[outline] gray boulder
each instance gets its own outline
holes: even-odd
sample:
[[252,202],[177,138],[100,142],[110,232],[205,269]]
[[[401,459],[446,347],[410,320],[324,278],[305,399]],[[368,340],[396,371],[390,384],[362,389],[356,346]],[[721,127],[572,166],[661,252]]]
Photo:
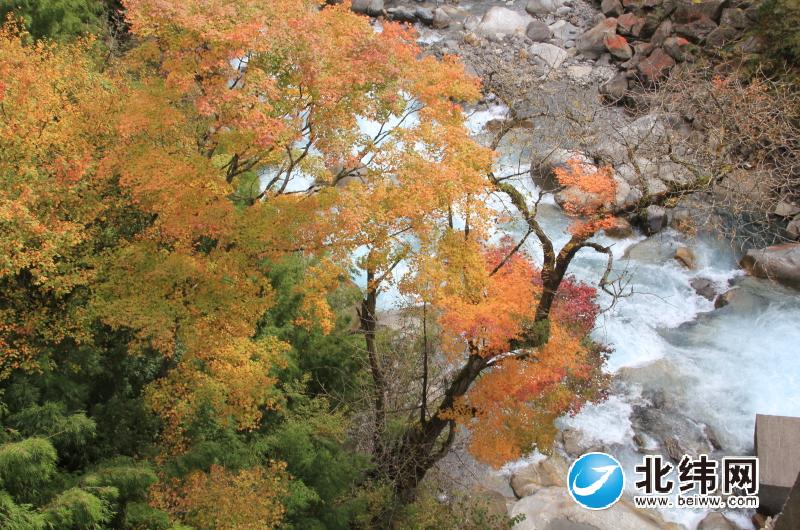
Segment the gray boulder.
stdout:
[[530,16],[524,15],[504,7],[494,6],[485,13],[477,29],[478,32],[488,36],[518,34],[523,35],[531,21],[534,20]]
[[532,42],[542,42],[548,40],[551,36],[551,29],[544,23],[537,20],[532,20],[529,24],[526,30],[526,35]]
[[353,0],[351,6],[352,11],[362,14],[366,14],[375,17],[383,14],[384,6],[383,0]]
[[669,221],[668,212],[664,207],[657,205],[651,205],[646,208],[646,226],[648,233],[653,234],[658,232],[667,227]]
[[444,29],[450,26],[451,20],[450,16],[441,8],[436,8],[433,13],[433,19],[431,23],[431,26],[436,29]]
[[565,20],[559,20],[548,27],[554,38],[563,40],[564,41],[574,40],[578,39],[581,33],[580,29]]
[[546,43],[535,43],[530,46],[529,50],[535,61],[540,62],[552,69],[559,68],[568,57],[566,50],[554,45]]
[[739,263],[754,276],[762,278],[768,278],[788,286],[800,288],[800,243],[791,243],[773,246],[762,249],[750,249]]
[[714,282],[706,278],[695,278],[690,281],[690,284],[695,291],[701,296],[713,302],[717,294]]
[[563,4],[563,0],[529,0],[525,8],[528,13],[532,15],[545,15],[556,12]]

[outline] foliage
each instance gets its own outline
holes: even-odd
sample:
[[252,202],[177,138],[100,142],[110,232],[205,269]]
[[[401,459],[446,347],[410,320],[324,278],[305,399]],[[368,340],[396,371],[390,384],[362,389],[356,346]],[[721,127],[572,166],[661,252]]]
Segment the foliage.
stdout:
[[757,30],[764,37],[767,48],[772,59],[779,62],[778,70],[783,62],[788,63],[792,67],[800,67],[800,4],[795,0],[765,0],[759,7],[758,15],[759,15]]
[[27,30],[34,38],[44,38],[63,39],[91,33],[99,33],[104,29],[105,25],[106,6],[102,0],[0,0],[0,19],[6,20],[8,16],[12,16],[21,18]]

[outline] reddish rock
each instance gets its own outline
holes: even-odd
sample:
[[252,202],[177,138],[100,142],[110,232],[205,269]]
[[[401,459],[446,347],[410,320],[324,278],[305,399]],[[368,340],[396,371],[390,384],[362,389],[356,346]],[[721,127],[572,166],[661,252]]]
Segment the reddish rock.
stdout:
[[629,60],[633,55],[633,51],[624,36],[613,34],[615,35],[606,35],[604,38],[604,44],[606,49],[615,57],[622,60]]
[[643,82],[650,84],[655,83],[666,75],[676,63],[674,59],[668,55],[660,48],[656,48],[648,57],[639,62],[636,68],[639,75]]
[[632,13],[627,13],[617,18],[617,30],[620,34],[630,36],[638,37],[645,24],[645,20],[636,16]]
[[681,62],[686,60],[689,41],[681,37],[670,37],[664,40],[663,48],[666,53],[676,61]]
[[604,40],[606,36],[612,36],[616,33],[617,23],[617,18],[605,18],[599,22],[592,28],[586,31],[577,41],[577,49],[586,56],[593,57],[598,57],[606,51]]

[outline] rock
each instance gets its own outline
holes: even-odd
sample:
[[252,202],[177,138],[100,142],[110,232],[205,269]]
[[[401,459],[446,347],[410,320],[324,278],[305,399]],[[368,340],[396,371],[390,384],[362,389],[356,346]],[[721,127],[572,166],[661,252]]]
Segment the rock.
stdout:
[[554,38],[561,39],[565,41],[578,39],[581,33],[580,29],[565,20],[559,20],[548,27]]
[[692,250],[685,246],[681,246],[675,251],[674,259],[680,263],[685,267],[689,269],[694,269],[696,264],[696,258]]
[[676,7],[672,17],[675,22],[682,23],[688,23],[703,18],[709,19],[713,21],[720,20],[720,16],[724,5],[726,4],[727,0],[672,0],[676,2]]
[[800,215],[792,220],[787,224],[786,231],[789,237],[796,240],[800,238]]
[[715,309],[720,309],[728,305],[733,302],[740,292],[740,288],[735,287],[716,297],[714,304]]
[[653,84],[666,76],[675,64],[675,60],[660,48],[656,48],[650,55],[638,63],[636,67],[637,72],[642,81],[648,84]]
[[615,57],[622,60],[629,60],[633,55],[633,51],[625,38],[621,35],[606,35],[604,38],[604,44],[607,50]]
[[561,436],[563,449],[568,455],[575,456],[581,455],[586,451],[587,447],[583,440],[581,433],[577,429],[568,429],[561,430]]
[[563,5],[563,0],[529,0],[525,8],[528,13],[532,15],[546,15],[554,12]]
[[739,263],[755,277],[768,278],[789,286],[800,288],[800,243],[791,243],[773,246],[762,249],[752,249],[748,251]]
[[707,46],[715,48],[719,48],[735,40],[740,35],[740,31],[730,26],[720,25],[707,36],[705,41]]
[[430,27],[437,29],[444,29],[450,26],[451,20],[450,16],[446,12],[443,8],[436,8],[433,13],[433,19]]
[[668,225],[668,215],[667,211],[664,207],[656,205],[651,205],[646,208],[646,215],[647,229],[650,234],[654,234],[660,231]]
[[584,163],[591,164],[592,160],[579,151],[540,145],[535,147],[532,154],[531,173],[532,178],[535,183],[544,190],[548,191],[552,191],[559,187],[555,179],[554,170],[559,167],[567,167],[569,159],[575,159]]
[[417,7],[415,11],[416,16],[423,24],[430,25],[433,23],[434,15],[432,9],[424,7]]
[[709,300],[713,302],[716,297],[716,291],[714,283],[710,280],[706,278],[695,278],[690,281],[690,284],[695,291],[701,296]]
[[614,218],[614,225],[604,230],[605,234],[609,237],[613,238],[622,239],[629,237],[633,234],[633,228],[630,222],[623,218],[616,217],[618,218]]
[[471,32],[464,34],[463,41],[466,43],[473,46],[477,46],[480,45],[481,39],[475,33]]
[[696,530],[737,530],[738,527],[729,521],[722,513],[716,512],[710,512],[699,524]]
[[383,13],[384,5],[383,0],[353,0],[351,6],[351,10],[357,13],[370,15],[374,17],[379,16]]
[[601,12],[608,17],[616,17],[623,14],[624,11],[623,6],[620,0],[602,0],[601,5]]
[[555,15],[558,17],[565,17],[569,15],[572,11],[571,7],[565,5],[565,6],[560,7],[556,10]]
[[526,35],[532,42],[542,42],[548,40],[551,35],[551,29],[544,23],[537,20],[532,20],[528,25],[526,31]]
[[533,494],[517,501],[509,511],[510,517],[524,514],[525,518],[514,526],[514,530],[588,530],[603,529],[626,530],[671,530],[681,528],[674,524],[664,522],[655,510],[637,510],[628,499],[624,497],[611,507],[604,510],[588,510],[575,503],[570,497],[566,487],[560,486],[553,486],[542,488]]
[[743,30],[750,26],[751,22],[748,18],[744,10],[737,8],[727,8],[722,10],[720,21],[720,25],[729,26],[739,30]]
[[597,58],[606,50],[604,40],[607,36],[612,37],[616,32],[617,22],[616,18],[605,18],[596,25],[584,33],[577,42],[577,49],[584,55],[591,58]]
[[548,43],[535,43],[530,46],[529,50],[532,56],[545,64],[552,69],[558,68],[565,61],[568,56],[566,50]]
[[566,479],[568,472],[568,465],[564,458],[554,453],[553,455],[545,459],[525,467],[513,474],[510,481],[511,487],[518,499],[531,495],[543,487],[566,486]]
[[699,43],[703,41],[711,33],[717,28],[717,24],[714,21],[707,17],[703,17],[687,23],[681,24],[677,24],[674,28],[676,33],[680,36],[684,37],[692,42]]
[[416,14],[416,10],[409,7],[401,6],[399,7],[394,7],[387,9],[387,14],[390,19],[396,21],[414,23],[417,19]]
[[475,16],[467,16],[463,23],[464,30],[468,32],[474,32],[477,30],[480,23],[480,19]]
[[645,20],[636,16],[632,13],[627,13],[617,18],[617,31],[622,35],[638,37],[645,25]]
[[592,67],[587,65],[572,65],[567,68],[567,76],[574,81],[581,84],[588,84],[591,80],[592,71],[593,71]]
[[611,79],[599,87],[600,93],[606,97],[609,101],[616,102],[621,100],[626,96],[629,86],[627,77],[624,72],[620,72]]
[[665,40],[663,46],[664,51],[677,62],[681,62],[685,60],[687,55],[686,51],[689,44],[689,41],[681,37],[670,37]]
[[800,214],[800,206],[784,200],[779,201],[773,209],[773,214],[782,217],[793,217]]
[[494,6],[485,13],[477,29],[478,32],[488,36],[491,35],[498,35],[524,34],[532,18],[503,7]]
[[662,46],[666,39],[672,35],[673,29],[673,25],[671,20],[666,19],[659,25],[653,34],[650,39],[651,44],[656,47]]

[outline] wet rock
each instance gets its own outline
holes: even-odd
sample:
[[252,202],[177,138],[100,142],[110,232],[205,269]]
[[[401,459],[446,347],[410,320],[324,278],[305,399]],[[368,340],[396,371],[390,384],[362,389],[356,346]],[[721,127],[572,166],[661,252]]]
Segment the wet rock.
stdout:
[[446,12],[443,8],[436,8],[433,13],[433,19],[431,23],[431,26],[436,29],[444,29],[450,26],[451,20],[450,16]]
[[725,517],[722,513],[716,512],[710,512],[699,524],[696,530],[737,530],[738,526],[735,525]]
[[605,234],[609,237],[620,239],[624,239],[633,235],[633,228],[630,222],[622,218],[614,218],[614,225],[604,230]]
[[525,467],[513,474],[510,481],[511,487],[518,499],[531,495],[543,487],[565,486],[568,472],[568,465],[564,458],[554,453],[553,455],[545,459]]
[[433,23],[434,15],[433,10],[429,8],[423,7],[417,7],[415,11],[416,16],[423,24],[430,25]]
[[604,38],[604,45],[611,55],[622,60],[629,60],[633,55],[633,51],[625,38],[621,35],[606,35]]
[[488,36],[501,35],[524,34],[532,18],[504,7],[494,6],[485,13],[477,29],[478,32]]
[[565,20],[559,20],[548,27],[554,38],[561,39],[565,41],[574,40],[580,37],[580,29]]
[[649,511],[636,509],[627,498],[623,498],[611,507],[604,510],[587,510],[576,503],[570,498],[566,487],[554,486],[540,489],[534,494],[521,499],[514,504],[509,511],[510,516],[524,515],[525,519],[514,526],[515,530],[586,530],[603,529],[626,530],[677,530],[680,526],[670,523],[666,523],[654,509]]
[[608,17],[616,17],[624,13],[622,2],[619,0],[602,0],[601,5],[601,12]]
[[645,20],[636,16],[632,13],[627,13],[617,18],[617,31],[622,35],[637,37],[640,36],[642,30],[645,24]]
[[655,83],[667,75],[671,69],[675,66],[675,60],[660,48],[656,48],[648,57],[644,59],[636,66],[636,70],[643,82],[650,84]]
[[735,287],[720,295],[715,299],[714,304],[715,309],[720,309],[732,303],[735,299],[740,293],[740,287]]
[[545,15],[556,12],[563,4],[563,0],[529,0],[525,8],[528,13],[532,15]]
[[611,79],[599,87],[599,92],[612,102],[620,101],[626,96],[629,86],[629,82],[625,73],[624,72],[620,72]]
[[554,45],[546,43],[535,43],[530,46],[529,51],[536,61],[537,59],[552,69],[558,68],[568,57],[566,50]]
[[548,40],[551,36],[551,29],[544,23],[537,20],[532,20],[529,24],[526,30],[526,35],[532,42],[542,42]]
[[617,18],[605,18],[596,25],[584,33],[577,42],[577,49],[584,55],[591,58],[598,58],[602,53],[606,51],[604,40],[607,36],[610,37],[616,33],[617,22]]
[[353,0],[351,6],[351,10],[357,13],[364,14],[375,17],[382,15],[384,7],[384,3],[383,0]]
[[681,37],[670,37],[664,40],[663,48],[666,53],[676,61],[681,62],[687,59],[687,50],[689,43],[689,41]]
[[575,429],[565,429],[560,433],[563,449],[568,455],[577,456],[584,453],[588,447],[583,440],[581,433]]
[[674,259],[680,263],[685,267],[689,269],[694,269],[696,265],[696,258],[693,252],[690,248],[684,246],[680,246],[675,252]]
[[748,251],[739,263],[755,277],[768,278],[789,286],[800,288],[800,243],[791,243],[773,246],[762,249],[752,249]]
[[674,29],[678,35],[684,37],[690,41],[695,43],[699,43],[705,40],[707,36],[717,28],[717,25],[714,21],[707,17],[703,17],[687,23],[681,24],[677,24]]
[[657,233],[663,229],[668,225],[668,215],[667,211],[664,207],[657,205],[651,205],[646,208],[646,224],[647,231],[651,234]]
[[402,6],[398,7],[394,7],[387,9],[387,14],[390,19],[396,21],[414,23],[417,19],[416,10],[410,7]]
[[710,301],[714,301],[717,293],[716,292],[715,284],[710,280],[706,278],[695,278],[690,281],[690,284],[695,291],[700,295]]

